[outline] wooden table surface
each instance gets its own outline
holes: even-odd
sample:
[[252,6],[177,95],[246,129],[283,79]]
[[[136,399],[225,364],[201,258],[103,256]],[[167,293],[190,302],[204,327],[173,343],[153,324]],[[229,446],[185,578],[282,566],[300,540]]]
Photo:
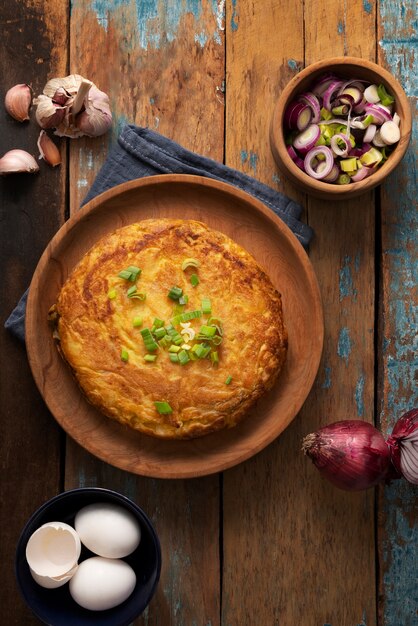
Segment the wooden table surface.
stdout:
[[[245,172],[300,201],[306,207],[304,218],[317,233],[308,251],[321,287],[325,317],[325,344],[317,380],[301,412],[278,439],[252,459],[221,474],[196,479],[167,481],[130,475],[96,459],[65,436],[47,410],[31,376],[24,347],[4,330],[1,334],[1,624],[27,626],[38,623],[19,595],[13,573],[14,550],[20,531],[33,510],[62,490],[80,486],[103,486],[126,493],[149,513],[162,540],[163,564],[159,588],[146,613],[134,623],[145,626],[418,626],[418,540],[417,489],[404,481],[352,495],[326,484],[300,450],[302,436],[336,419],[358,418],[377,423],[386,434],[403,412],[417,404],[416,133],[401,165],[380,189],[353,200],[331,204],[304,196],[278,173],[269,148],[268,130],[275,100],[286,83],[305,65],[328,56],[351,55],[379,62],[398,78],[410,99],[413,116],[417,117],[417,17],[415,0],[330,0],[324,4],[312,0],[79,0],[65,0],[4,0],[0,7],[0,97],[15,83],[30,82],[38,95],[49,77],[81,73],[109,93],[114,117],[113,133],[97,139],[61,140],[62,166],[53,170],[42,162],[40,174],[1,179],[1,317],[3,322],[27,286],[44,247],[66,218],[77,210],[124,121],[151,127],[192,149]],[[30,123],[18,124],[1,107],[1,154],[17,146],[35,154],[38,131],[33,110]]]

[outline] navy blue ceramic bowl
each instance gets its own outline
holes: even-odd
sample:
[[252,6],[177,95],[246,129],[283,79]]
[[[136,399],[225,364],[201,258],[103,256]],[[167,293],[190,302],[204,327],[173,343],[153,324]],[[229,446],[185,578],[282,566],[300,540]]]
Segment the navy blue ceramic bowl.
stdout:
[[[82,488],[64,492],[43,504],[31,517],[24,528],[17,545],[15,567],[17,580],[24,599],[36,616],[45,623],[54,626],[127,626],[145,610],[155,592],[161,569],[161,551],[158,537],[149,519],[140,507],[123,495],[110,490],[98,488]],[[84,506],[98,502],[113,503],[129,510],[139,522],[141,529],[141,540],[137,549],[130,555],[124,559],[134,569],[137,579],[136,587],[130,597],[117,607],[103,611],[89,611],[76,604],[69,592],[68,584],[55,589],[44,589],[35,582],[30,573],[25,554],[27,542],[34,531],[46,522],[57,521],[65,522],[73,526],[76,513]],[[93,555],[83,546],[79,562]]]

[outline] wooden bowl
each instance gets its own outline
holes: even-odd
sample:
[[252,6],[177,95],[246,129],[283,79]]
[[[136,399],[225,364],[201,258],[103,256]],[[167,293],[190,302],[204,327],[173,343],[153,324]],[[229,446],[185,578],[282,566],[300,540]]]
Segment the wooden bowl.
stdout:
[[[278,436],[297,414],[308,394],[317,373],[323,344],[323,319],[320,295],[316,278],[307,254],[287,226],[266,206],[248,194],[232,186],[201,177],[181,175],[161,175],[128,182],[110,190],[95,198],[64,224],[48,246],[40,260],[32,281],[28,298],[26,322],[26,341],[29,360],[36,383],[50,410],[64,430],[82,446],[101,459],[119,468],[142,475],[166,478],[182,478],[205,475],[223,470],[248,458],[261,450]],[[237,427],[188,441],[167,441],[146,436],[104,416],[86,401],[66,363],[59,355],[47,322],[47,315],[69,273],[86,252],[104,235],[126,225],[151,217],[197,219],[224,233],[248,250],[265,269],[276,287],[282,294],[284,315],[289,337],[289,348],[287,361],[273,390],[263,397]]]
[[[316,197],[328,200],[337,200],[348,199],[359,195],[379,185],[392,172],[402,159],[406,151],[410,140],[412,125],[411,111],[407,97],[398,81],[388,72],[378,65],[366,60],[354,57],[336,57],[323,60],[310,65],[293,78],[282,92],[275,107],[270,129],[270,142],[273,155],[280,170],[293,183],[304,191]],[[394,109],[401,118],[400,126],[401,136],[400,140],[393,150],[386,162],[376,170],[373,174],[361,181],[342,185],[328,183],[312,178],[300,169],[291,159],[286,148],[283,124],[284,113],[287,107],[299,94],[308,91],[318,78],[326,72],[331,72],[342,78],[363,79],[376,84],[384,84],[388,92],[395,96],[395,104]]]

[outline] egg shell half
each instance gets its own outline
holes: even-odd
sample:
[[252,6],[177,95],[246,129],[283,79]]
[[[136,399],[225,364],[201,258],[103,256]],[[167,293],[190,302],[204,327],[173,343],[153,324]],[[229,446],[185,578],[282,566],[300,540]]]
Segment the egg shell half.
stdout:
[[72,576],[76,569],[81,550],[81,544],[80,539],[74,528],[63,522],[47,522],[34,532],[29,539],[26,548],[26,558],[33,578],[42,586],[49,588],[60,586],[66,582]]
[[93,611],[98,611],[110,609],[124,602],[132,593],[136,584],[136,576],[134,570],[124,561],[117,559],[110,559],[102,557],[93,557],[81,562],[69,585],[69,591],[75,602],[84,608]]
[[140,543],[141,531],[140,526],[133,514],[122,507],[108,503],[94,503],[83,508],[75,516],[75,528],[83,544],[91,551],[100,556],[108,558],[122,558],[132,553]]

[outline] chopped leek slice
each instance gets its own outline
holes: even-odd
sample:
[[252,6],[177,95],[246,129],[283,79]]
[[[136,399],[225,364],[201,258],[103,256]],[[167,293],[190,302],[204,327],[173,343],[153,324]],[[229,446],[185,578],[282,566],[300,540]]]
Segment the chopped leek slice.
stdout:
[[169,353],[176,353],[180,352],[181,348],[180,347],[175,345],[171,345],[168,350]]
[[230,384],[232,380],[232,376],[229,375],[225,381],[225,384],[228,385]]
[[117,293],[115,289],[113,289],[109,291],[108,294],[107,293],[109,299],[115,299],[117,295]]
[[171,362],[176,363],[180,362],[179,361],[179,359],[178,354],[174,353],[169,353],[169,357]]
[[187,258],[183,261],[182,266],[182,270],[185,271],[188,267],[198,268],[200,264],[199,265],[199,261],[193,258]]
[[210,357],[213,365],[217,365],[219,362],[219,356],[217,351],[213,351],[210,353]]
[[174,286],[173,286],[167,294],[170,299],[175,300],[179,300],[183,293],[183,291],[180,287]]
[[155,401],[154,404],[158,413],[161,414],[168,414],[172,413],[172,409],[169,403],[165,401]]
[[137,289],[136,285],[132,285],[127,291],[127,296],[130,297],[134,294],[136,293]]
[[198,274],[192,274],[190,277],[190,282],[193,287],[196,287],[200,282],[199,277],[196,275]]
[[159,318],[156,317],[154,320],[153,325],[156,328],[160,328],[164,326],[164,321]]
[[166,333],[165,328],[157,328],[153,333],[157,339],[162,339],[165,335]]
[[189,299],[187,295],[183,294],[179,299],[179,305],[185,305],[187,304]]
[[352,158],[340,160],[340,166],[343,172],[349,172],[356,171],[357,169],[357,160],[354,156]]
[[146,328],[140,331],[145,345],[145,348],[150,352],[152,352],[158,349],[158,345],[155,341],[151,333],[150,329]]
[[190,359],[186,351],[185,350],[181,350],[178,354],[178,358],[181,365],[183,365],[187,364],[190,360]]
[[387,92],[384,85],[380,84],[377,88],[377,93],[380,99],[381,104],[385,106],[387,106],[393,103],[394,102],[394,98]]
[[206,297],[202,299],[202,305],[201,303],[202,310],[204,314],[211,314],[211,302],[209,298]]
[[129,359],[129,354],[127,350],[126,349],[122,349],[121,351],[121,355],[120,356],[122,361],[127,362]]
[[122,278],[131,282],[135,282],[140,274],[142,270],[139,267],[135,266],[129,266],[129,267],[123,270],[118,273],[118,277]]
[[202,311],[200,310],[195,310],[191,311],[188,311],[172,318],[172,323],[176,325],[182,322],[186,322],[196,318],[198,318],[202,316]]
[[144,360],[147,362],[155,362],[156,358],[157,360],[157,355],[153,355],[147,354],[144,356]]
[[143,321],[142,317],[135,317],[133,320],[133,325],[134,327],[138,327],[142,326],[143,322]]
[[216,334],[216,330],[217,330],[215,326],[210,326],[202,325],[199,331],[199,335],[203,335],[205,337],[212,337]]

